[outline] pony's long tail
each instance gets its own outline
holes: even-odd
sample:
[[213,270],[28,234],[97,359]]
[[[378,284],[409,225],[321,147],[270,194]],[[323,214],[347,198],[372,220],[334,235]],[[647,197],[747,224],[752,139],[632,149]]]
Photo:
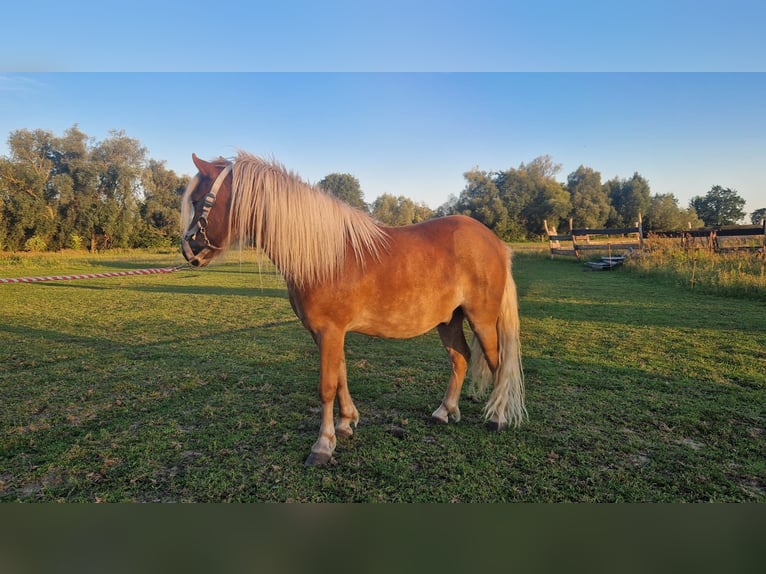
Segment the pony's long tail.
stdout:
[[520,330],[517,290],[511,274],[510,258],[497,326],[499,359],[498,368],[492,373],[475,333],[471,342],[471,358],[470,377],[478,395],[484,395],[492,383],[493,390],[484,409],[485,418],[500,428],[510,425],[517,427],[528,417],[524,402],[524,380],[521,357]]

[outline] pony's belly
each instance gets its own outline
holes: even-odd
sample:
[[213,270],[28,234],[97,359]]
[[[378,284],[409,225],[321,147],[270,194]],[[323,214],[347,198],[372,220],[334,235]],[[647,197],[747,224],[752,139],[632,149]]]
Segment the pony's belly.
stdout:
[[414,309],[410,312],[393,315],[387,314],[381,314],[370,320],[357,321],[351,324],[348,329],[350,331],[378,337],[400,339],[412,338],[426,333],[441,323],[449,322],[452,316],[452,310],[446,313],[442,312],[437,314],[431,313],[423,313],[422,310]]
[[380,324],[373,326],[369,326],[353,327],[348,331],[376,337],[394,339],[407,339],[423,335],[437,325],[431,325],[427,327],[417,327],[409,325],[405,326],[387,326],[383,328]]

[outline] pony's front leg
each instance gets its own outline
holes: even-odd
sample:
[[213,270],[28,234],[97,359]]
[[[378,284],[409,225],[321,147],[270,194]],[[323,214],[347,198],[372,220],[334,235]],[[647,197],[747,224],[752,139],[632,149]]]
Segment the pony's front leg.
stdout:
[[340,374],[344,369],[343,333],[316,333],[315,338],[320,350],[320,371],[319,394],[322,406],[322,416],[319,437],[313,446],[310,454],[305,462],[307,466],[323,465],[330,461],[336,446],[336,439],[334,423],[334,403],[338,387]]

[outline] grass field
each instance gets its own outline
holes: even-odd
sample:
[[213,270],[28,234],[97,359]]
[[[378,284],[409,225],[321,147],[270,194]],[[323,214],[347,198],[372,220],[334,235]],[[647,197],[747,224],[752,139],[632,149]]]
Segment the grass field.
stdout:
[[[621,269],[607,273],[584,272],[581,264],[531,251],[517,254],[514,272],[519,289],[529,422],[519,429],[492,434],[481,421],[481,403],[462,396],[462,422],[438,427],[427,420],[443,396],[449,373],[448,359],[434,332],[409,341],[389,341],[352,335],[346,341],[350,389],[362,417],[355,436],[338,444],[334,465],[315,469],[302,466],[319,426],[318,359],[314,344],[292,313],[281,277],[252,255],[229,254],[228,260],[201,271],[184,270],[165,275],[0,286],[0,501],[360,501],[498,502],[609,501],[766,501],[766,339],[764,302],[754,298],[728,298],[682,288]],[[181,263],[178,255],[127,253],[99,255],[0,256],[0,277],[78,273],[159,267]]]

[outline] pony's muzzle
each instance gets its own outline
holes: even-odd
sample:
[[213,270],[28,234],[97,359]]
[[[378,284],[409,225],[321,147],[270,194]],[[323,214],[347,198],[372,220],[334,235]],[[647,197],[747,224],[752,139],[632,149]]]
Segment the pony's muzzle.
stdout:
[[185,258],[190,264],[195,265],[194,260],[196,259],[196,255],[193,250],[190,243],[190,238],[188,234],[182,239],[181,245],[182,253]]
[[205,253],[206,249],[204,246],[197,246],[196,250],[192,245],[192,241],[196,240],[196,236],[190,236],[187,234],[183,239],[181,245],[183,255],[189,264],[195,267],[200,267],[205,265],[204,261],[201,256]]

